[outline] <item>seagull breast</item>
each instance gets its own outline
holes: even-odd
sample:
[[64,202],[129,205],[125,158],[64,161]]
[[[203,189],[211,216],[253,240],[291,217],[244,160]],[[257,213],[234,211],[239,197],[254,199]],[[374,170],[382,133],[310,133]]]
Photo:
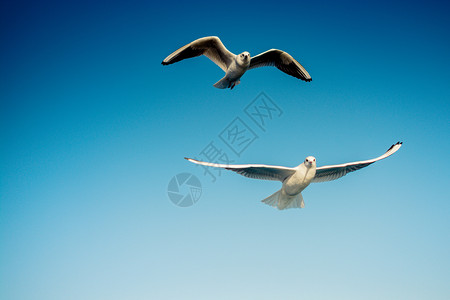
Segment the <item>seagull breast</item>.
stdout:
[[296,168],[296,172],[291,176],[284,181],[282,189],[284,190],[287,195],[293,196],[298,194],[306,188],[311,182],[314,177],[315,177],[316,169],[315,167],[311,167],[307,168],[303,163]]
[[241,55],[237,55],[235,59],[230,65],[226,73],[227,77],[233,80],[237,80],[248,70],[249,66],[249,59],[247,63],[245,63],[240,56]]

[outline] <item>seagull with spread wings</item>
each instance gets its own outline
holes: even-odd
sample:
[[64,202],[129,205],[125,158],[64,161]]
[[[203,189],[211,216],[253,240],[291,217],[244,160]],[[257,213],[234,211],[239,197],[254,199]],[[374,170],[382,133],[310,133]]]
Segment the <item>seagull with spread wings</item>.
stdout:
[[335,180],[349,173],[368,166],[373,163],[388,157],[400,149],[402,142],[398,142],[390,147],[384,154],[376,158],[368,160],[316,168],[316,159],[312,156],[308,156],[303,163],[294,168],[256,164],[233,165],[219,164],[204,162],[189,158],[184,158],[189,161],[198,164],[210,167],[222,168],[233,171],[241,175],[251,178],[257,179],[281,181],[283,188],[261,201],[271,206],[281,210],[291,208],[304,208],[304,202],[301,192],[312,182],[321,182]]
[[253,57],[250,57],[250,53],[246,52],[236,55],[226,49],[226,48],[218,37],[212,36],[198,39],[182,47],[171,54],[163,60],[162,65],[168,65],[189,58],[205,55],[222,69],[227,74],[213,86],[220,89],[233,88],[240,83],[240,79],[247,70],[265,66],[274,66],[285,73],[292,76],[307,82],[312,80],[309,74],[302,65],[286,52],[280,50],[274,49],[269,50]]

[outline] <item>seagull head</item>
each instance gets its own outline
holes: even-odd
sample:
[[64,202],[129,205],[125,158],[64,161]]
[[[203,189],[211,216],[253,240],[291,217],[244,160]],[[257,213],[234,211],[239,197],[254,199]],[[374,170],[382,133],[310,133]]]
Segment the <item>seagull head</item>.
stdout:
[[249,64],[250,62],[250,53],[246,51],[244,52],[240,54],[239,54],[237,58],[239,63],[243,65]]
[[308,168],[310,168],[314,166],[315,168],[316,164],[316,160],[315,157],[311,156],[310,156],[306,157],[306,158],[304,162],[304,165]]

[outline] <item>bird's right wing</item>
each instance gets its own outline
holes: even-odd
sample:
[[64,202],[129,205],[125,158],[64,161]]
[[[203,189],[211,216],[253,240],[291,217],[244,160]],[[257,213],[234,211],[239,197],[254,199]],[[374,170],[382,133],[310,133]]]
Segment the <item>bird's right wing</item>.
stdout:
[[204,37],[196,40],[182,47],[171,54],[164,59],[162,63],[164,65],[168,65],[189,58],[196,57],[202,55],[206,56],[215,63],[226,72],[229,66],[233,60],[235,55],[228,50],[226,48],[218,37],[211,36],[209,37]]
[[379,160],[386,158],[394,153],[399,150],[402,144],[403,143],[399,142],[390,147],[384,154],[376,158],[369,160],[356,162],[337,165],[326,166],[320,167],[316,169],[316,174],[312,181],[313,182],[321,182],[334,180],[346,175],[347,173],[355,171],[368,166],[373,163]]
[[256,164],[234,165],[220,164],[204,162],[189,158],[184,158],[193,163],[206,166],[211,167],[221,168],[233,171],[239,174],[250,178],[266,180],[273,180],[282,182],[288,177],[295,173],[296,170],[293,168],[284,167],[280,166],[273,166]]

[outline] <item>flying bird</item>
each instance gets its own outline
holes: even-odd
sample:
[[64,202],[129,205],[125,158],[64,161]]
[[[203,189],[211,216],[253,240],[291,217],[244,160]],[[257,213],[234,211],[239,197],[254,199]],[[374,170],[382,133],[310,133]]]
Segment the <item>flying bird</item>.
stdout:
[[307,82],[312,81],[311,77],[304,67],[290,55],[282,50],[272,49],[255,56],[251,57],[249,52],[242,52],[241,54],[235,55],[226,48],[218,37],[212,36],[198,39],[180,48],[165,58],[162,62],[163,65],[168,65],[189,58],[205,55],[222,69],[227,74],[213,86],[220,89],[233,88],[240,83],[240,79],[247,70],[265,66],[274,66],[285,73],[292,76]]
[[400,149],[402,142],[398,142],[390,147],[384,154],[374,159],[336,165],[325,166],[316,168],[316,159],[312,156],[308,156],[303,163],[294,168],[256,164],[233,165],[219,164],[204,162],[189,158],[184,158],[189,161],[198,164],[210,167],[222,168],[233,171],[239,174],[250,178],[266,180],[282,181],[282,188],[270,196],[261,201],[280,210],[291,208],[304,208],[304,201],[301,192],[312,182],[323,182],[337,179],[349,173],[360,169],[366,167],[375,162],[385,158],[393,154]]

